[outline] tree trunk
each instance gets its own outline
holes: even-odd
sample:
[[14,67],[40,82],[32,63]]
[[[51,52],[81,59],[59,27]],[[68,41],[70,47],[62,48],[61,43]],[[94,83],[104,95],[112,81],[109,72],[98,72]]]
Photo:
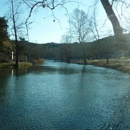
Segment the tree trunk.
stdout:
[[84,65],[88,64],[87,63],[86,59],[86,55],[85,53],[83,58],[84,62]]
[[16,60],[15,67],[17,70],[18,66],[18,42],[17,35],[16,22],[15,18],[14,7],[13,0],[11,1],[12,7],[12,14],[13,26],[15,38],[16,52]]
[[121,27],[117,17],[114,12],[112,8],[112,4],[111,6],[108,0],[101,0],[101,2],[105,10],[108,17],[111,22],[113,27],[114,33],[118,40],[119,39],[120,41],[120,37],[123,33],[123,31],[122,27]]
[[109,60],[110,59],[106,58],[107,60],[107,64],[109,64]]

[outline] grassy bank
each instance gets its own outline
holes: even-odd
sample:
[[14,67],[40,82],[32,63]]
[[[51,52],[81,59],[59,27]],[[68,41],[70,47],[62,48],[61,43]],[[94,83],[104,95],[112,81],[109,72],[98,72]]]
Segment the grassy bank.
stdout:
[[[122,59],[119,60],[111,59],[109,60],[109,64],[106,63],[106,60],[88,60],[87,63],[89,65],[94,65],[96,66],[109,68],[121,71],[125,73],[126,73],[130,74],[130,61],[129,61]],[[0,68],[14,68],[15,62],[9,62],[7,63],[0,63]],[[19,62],[19,68],[22,68],[27,66],[28,67],[33,65],[33,64],[29,62],[25,63],[27,62]],[[81,60],[77,61],[73,61],[70,63],[83,64],[83,61]],[[35,63],[39,64],[45,62],[43,61],[45,60],[39,60],[39,61]]]
[[110,68],[113,69],[121,71],[125,73],[126,73],[130,74],[130,62],[128,60],[124,60],[120,59],[120,60],[111,59],[110,61],[109,59],[109,64],[106,63],[106,60],[90,60],[89,59],[88,64],[97,66],[102,67]]
[[[8,62],[6,63],[0,63],[0,68],[14,68],[15,62]],[[25,62],[19,62],[18,64],[19,68],[27,67],[32,66],[32,63],[28,62],[27,63]]]
[[[109,68],[121,71],[125,73],[126,73],[130,74],[130,61],[129,61],[126,59],[117,59],[119,60],[115,59],[111,59],[110,58],[109,63],[108,65],[106,60],[100,60],[94,59],[96,60],[89,60],[87,61],[87,65],[92,65],[102,67]],[[82,64],[83,65],[84,64],[83,60],[79,60],[77,61],[73,61],[70,63]]]

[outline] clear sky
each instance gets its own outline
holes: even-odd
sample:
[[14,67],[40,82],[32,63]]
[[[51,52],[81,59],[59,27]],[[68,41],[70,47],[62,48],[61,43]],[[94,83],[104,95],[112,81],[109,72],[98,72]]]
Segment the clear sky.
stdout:
[[[61,37],[64,33],[66,33],[69,23],[68,25],[68,17],[66,14],[66,10],[63,8],[59,7],[54,10],[53,11],[55,12],[53,12],[56,18],[55,18],[52,16],[52,12],[51,10],[46,8],[44,9],[42,8],[37,10],[37,12],[33,12],[31,17],[30,20],[30,21],[34,21],[33,22],[30,26],[29,33],[29,40],[30,42],[39,43],[44,43],[53,42],[60,43]],[[70,14],[71,14],[73,10],[77,7],[87,12],[87,11],[91,4],[92,5],[94,0],[91,0],[91,2],[86,0],[82,0],[83,5],[75,3],[70,3],[66,5],[65,6]],[[99,9],[98,7],[99,13],[99,17],[98,17],[100,21],[101,22],[106,19],[106,15],[104,10],[102,6],[99,1]],[[7,4],[5,7],[4,2],[7,0],[1,0],[0,3],[0,8],[2,9],[0,12],[0,16],[7,14],[7,9],[8,11],[9,7]],[[106,25],[106,30],[112,30],[111,25],[109,20],[107,20]],[[76,0],[80,2],[81,2],[81,0]],[[28,15],[28,12],[25,13]],[[55,23],[53,20],[55,19]],[[87,6],[84,6],[85,5]]]

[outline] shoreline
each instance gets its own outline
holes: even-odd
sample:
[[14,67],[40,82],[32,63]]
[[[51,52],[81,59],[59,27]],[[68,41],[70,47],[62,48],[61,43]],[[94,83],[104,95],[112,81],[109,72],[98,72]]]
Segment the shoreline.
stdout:
[[[111,59],[111,61],[110,59],[108,64],[107,65],[106,60],[88,60],[86,65],[92,65],[100,67],[108,68],[113,69],[120,71],[124,73],[130,74],[130,63],[128,60],[127,62],[123,60],[115,60]],[[79,61],[73,61],[69,63],[74,63],[84,65],[83,61],[81,60]]]
[[[15,62],[8,62],[6,63],[0,63],[0,70],[1,68],[3,69],[12,68],[10,69],[15,68],[14,65],[15,67]],[[19,65],[18,69],[19,68],[29,67],[33,65],[31,62],[18,62],[18,67]]]
[[[106,60],[102,59],[104,60],[99,60],[96,59],[92,60],[88,60],[86,65],[92,65],[100,67],[108,68],[113,69],[120,71],[124,73],[130,74],[130,63],[129,61],[121,60],[110,59],[108,64],[107,65]],[[15,62],[8,62],[6,63],[0,63],[0,69],[15,68],[15,66],[14,68]],[[21,68],[33,66],[33,63],[29,62],[19,62],[18,65],[19,63],[19,68]],[[73,60],[71,61],[70,62],[70,63],[84,65],[83,60]]]

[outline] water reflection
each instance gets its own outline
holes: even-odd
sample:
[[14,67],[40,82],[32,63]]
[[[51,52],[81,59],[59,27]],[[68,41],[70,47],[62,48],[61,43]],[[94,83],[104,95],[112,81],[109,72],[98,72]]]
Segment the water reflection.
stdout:
[[40,130],[44,129],[53,130],[84,130],[88,129],[93,130],[106,130],[110,129],[119,130],[125,130],[130,129],[130,84],[130,76],[114,70],[91,66],[84,66],[80,65],[70,64],[55,62],[47,62],[40,66],[34,66],[29,68],[23,69],[19,69],[17,74],[16,70],[0,70],[0,130],[18,129],[29,129]]

